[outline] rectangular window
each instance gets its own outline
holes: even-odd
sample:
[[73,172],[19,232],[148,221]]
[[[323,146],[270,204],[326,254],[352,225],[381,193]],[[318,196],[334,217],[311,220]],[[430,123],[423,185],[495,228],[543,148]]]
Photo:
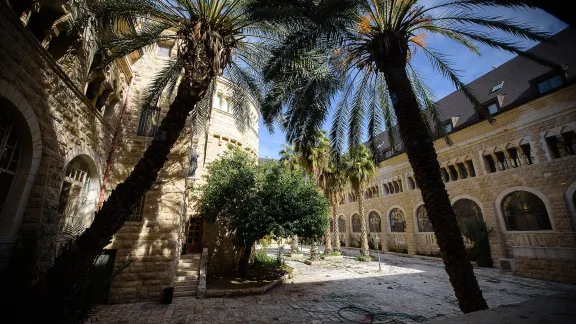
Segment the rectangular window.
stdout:
[[441,168],[441,172],[444,182],[449,182],[450,180],[449,174],[448,173],[446,169],[445,168]]
[[530,144],[521,144],[520,147],[528,165],[533,164],[533,161],[531,155],[531,149]]
[[456,169],[453,165],[449,165],[448,168],[450,175],[451,180],[454,181],[458,180],[458,173]]
[[145,202],[145,198],[146,194],[145,194],[139,199],[138,203],[134,209],[131,212],[127,220],[127,221],[134,222],[141,222],[143,217]]
[[158,129],[161,110],[160,108],[154,108],[152,109],[148,109],[142,110],[139,121],[137,132],[137,136],[142,136],[153,137]]
[[571,155],[575,155],[576,151],[576,133],[573,131],[568,131],[570,132],[566,132],[562,133],[562,135],[566,149],[566,152]]
[[169,57],[171,53],[172,47],[164,44],[158,44],[157,49],[157,53],[155,53],[159,56],[165,57]]
[[489,173],[493,173],[497,171],[495,162],[492,156],[490,155],[485,155],[484,157],[487,168],[487,170]]
[[465,165],[462,163],[457,163],[457,166],[460,173],[462,179],[466,179],[468,176],[468,172]]
[[491,115],[496,114],[498,111],[498,105],[497,103],[493,103],[489,105],[487,109],[490,114]]
[[472,160],[466,160],[466,164],[467,166],[471,177],[475,177],[476,175],[474,167]]
[[503,152],[495,152],[496,158],[500,167],[501,170],[505,170],[508,169],[508,162]]
[[557,88],[563,85],[564,81],[561,75],[557,74],[547,79],[537,83],[537,87],[540,94],[544,94]]
[[552,159],[556,159],[561,157],[558,145],[559,139],[555,136],[550,136],[545,139],[547,145],[549,150],[550,155]]
[[516,148],[508,148],[507,150],[509,157],[510,155],[511,163],[513,168],[516,168],[521,166],[521,161]]

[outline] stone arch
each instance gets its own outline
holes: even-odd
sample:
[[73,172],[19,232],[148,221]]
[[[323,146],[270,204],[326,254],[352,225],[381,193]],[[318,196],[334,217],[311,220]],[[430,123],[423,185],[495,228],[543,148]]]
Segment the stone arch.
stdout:
[[[390,219],[391,212],[395,209],[399,209],[402,213],[404,215],[404,219],[406,222],[406,211],[401,207],[397,205],[393,205],[387,210],[386,215],[386,221],[389,234],[390,233],[394,233],[392,231]],[[406,231],[406,227],[405,225],[405,229]]]
[[[74,216],[75,217],[82,220],[87,228],[93,220],[95,211],[96,211],[101,187],[102,174],[100,166],[100,159],[93,149],[85,145],[81,145],[74,148],[67,153],[64,160],[64,167],[62,171],[66,177],[70,164],[76,162],[81,162],[87,166],[88,175],[88,179],[86,183],[86,187],[82,197],[82,202]],[[61,184],[60,195],[60,199],[65,192],[66,188],[65,186],[66,180],[65,177]],[[64,207],[60,206],[59,205],[59,211]]]
[[[368,232],[371,233],[380,233],[382,230],[382,218],[379,212],[375,210],[371,210],[367,213],[368,217],[368,223],[367,221],[368,227]],[[376,226],[376,216],[378,220]],[[373,230],[377,228],[377,231],[373,231]]]
[[572,231],[576,231],[576,182],[573,182],[567,189],[565,193],[565,197],[568,211],[571,225],[572,227]]
[[[466,216],[474,216],[478,219],[484,219],[484,215],[482,205],[478,200],[474,200],[467,197],[461,197],[458,199],[453,199],[451,203],[456,214],[457,221],[462,233],[464,233],[466,220],[462,215],[463,211],[466,211],[466,203],[475,210]],[[460,214],[457,212],[460,211]]]
[[483,205],[481,201],[475,197],[465,194],[464,195],[460,195],[454,196],[451,200],[451,205],[453,206],[458,200],[467,199],[472,201],[476,203],[479,207],[483,217],[484,217],[485,214],[486,216]]
[[19,157],[18,168],[6,197],[6,203],[0,212],[0,236],[6,236],[10,242],[18,236],[32,188],[41,163],[43,147],[42,138],[39,123],[33,109],[24,96],[20,94],[16,88],[4,81],[0,79],[0,103],[1,111],[11,116],[19,141]]
[[[427,217],[427,213],[424,206],[424,202],[420,202],[420,203],[416,205],[413,211],[413,218],[415,226],[414,225],[416,233],[430,233],[434,231],[432,230]],[[428,225],[426,224],[424,220],[422,220],[418,217],[419,213],[423,213],[421,212],[426,212],[426,221],[428,221]],[[430,226],[430,230],[426,232],[426,226]]]
[[361,217],[359,213],[353,213],[350,219],[351,225],[351,232],[354,233],[360,233],[361,231]]
[[344,215],[340,215],[338,216],[339,232],[342,233],[346,233],[347,229],[346,218]]
[[[502,207],[503,200],[510,194],[517,191],[524,191],[533,194],[539,198],[543,203],[545,207],[550,223],[551,227],[550,231],[553,231],[555,229],[553,213],[551,208],[549,199],[544,194],[537,190],[529,187],[521,186],[516,186],[507,189],[501,192],[497,197],[495,201],[495,209],[498,217],[501,224],[501,230],[504,232],[511,232],[506,228],[506,224]],[[546,232],[544,231],[537,231],[540,232]]]

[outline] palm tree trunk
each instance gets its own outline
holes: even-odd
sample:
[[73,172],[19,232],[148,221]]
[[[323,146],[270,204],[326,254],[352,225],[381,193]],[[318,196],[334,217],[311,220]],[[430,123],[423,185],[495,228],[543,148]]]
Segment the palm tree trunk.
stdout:
[[174,144],[184,128],[189,113],[204,96],[209,88],[210,82],[214,77],[213,73],[205,73],[206,77],[199,80],[183,81],[179,86],[177,95],[166,116],[162,121],[153,140],[127,179],[116,187],[97,213],[92,224],[74,243],[71,247],[63,252],[55,261],[54,265],[47,273],[33,288],[32,294],[34,299],[34,304],[39,308],[34,315],[40,318],[46,314],[53,313],[55,309],[64,307],[68,294],[76,282],[85,275],[98,254],[111,242],[113,236],[124,224],[130,212],[156,179],[166,160]]
[[332,248],[331,235],[329,226],[328,226],[325,231],[325,248],[324,253],[327,254],[331,253],[332,252]]
[[333,230],[335,237],[334,250],[340,252],[341,250],[340,233],[339,229],[339,225],[336,208],[337,200],[333,196],[332,201],[332,215],[333,221],[334,227],[333,225]]
[[23,13],[30,9],[32,9],[34,2],[34,0],[11,0],[10,3],[12,6],[14,11],[18,17],[19,18],[21,17]]
[[472,266],[468,259],[463,241],[449,197],[441,177],[440,167],[431,136],[428,132],[420,113],[419,106],[406,71],[406,55],[407,49],[391,46],[386,48],[386,54],[378,55],[381,59],[376,63],[379,71],[384,73],[386,81],[398,122],[399,130],[405,146],[409,161],[414,171],[417,183],[419,184],[429,219],[436,236],[438,244],[442,253],[444,264],[459,303],[460,309],[465,313],[481,310],[489,308],[478,285]]
[[367,235],[366,220],[365,222],[364,212],[363,197],[364,191],[361,187],[357,190],[358,204],[358,210],[360,215],[361,235],[361,255],[365,257],[369,257],[369,251]]
[[298,252],[299,245],[298,244],[298,237],[299,236],[295,235],[292,237],[291,246],[291,252],[293,253]]

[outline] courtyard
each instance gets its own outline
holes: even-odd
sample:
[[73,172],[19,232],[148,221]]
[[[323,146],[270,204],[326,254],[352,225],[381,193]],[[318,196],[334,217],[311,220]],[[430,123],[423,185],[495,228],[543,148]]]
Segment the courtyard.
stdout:
[[[99,306],[89,322],[110,323],[372,323],[416,323],[456,316],[461,314],[448,279],[441,262],[416,259],[386,254],[381,256],[381,272],[377,260],[368,263],[356,261],[353,255],[356,251],[346,250],[347,255],[341,260],[322,261],[312,266],[307,265],[300,261],[287,260],[287,264],[296,269],[295,276],[266,294],[241,297],[199,299],[193,297],[175,298],[172,304],[164,305],[154,302],[146,302]],[[513,304],[536,298],[564,292],[576,291],[576,286],[513,276],[496,269],[476,268],[475,272],[484,295],[490,307]],[[271,256],[276,251],[269,249]]]

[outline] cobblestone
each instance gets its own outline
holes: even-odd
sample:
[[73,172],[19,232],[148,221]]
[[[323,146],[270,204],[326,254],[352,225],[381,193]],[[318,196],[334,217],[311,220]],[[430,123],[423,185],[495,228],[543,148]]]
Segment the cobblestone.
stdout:
[[[389,255],[381,255],[382,271],[378,271],[378,261],[360,262],[349,256],[341,260],[324,261],[311,267],[299,261],[287,261],[297,272],[295,278],[263,295],[228,298],[197,299],[193,297],[175,298],[171,306],[153,302],[99,306],[96,315],[88,322],[117,323],[347,323],[368,323],[372,320],[376,323],[414,323],[461,314],[442,263]],[[576,291],[576,286],[513,276],[495,269],[476,268],[475,272],[485,297],[490,307],[512,304],[561,292]],[[372,317],[368,312],[377,315]]]

